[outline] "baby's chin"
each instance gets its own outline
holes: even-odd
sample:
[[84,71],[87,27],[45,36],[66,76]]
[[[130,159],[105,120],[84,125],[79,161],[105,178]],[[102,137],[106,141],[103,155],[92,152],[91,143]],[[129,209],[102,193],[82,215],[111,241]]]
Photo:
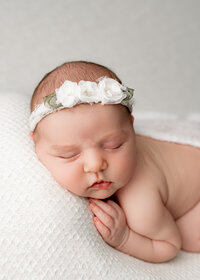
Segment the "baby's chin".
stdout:
[[107,199],[115,194],[114,190],[113,192],[106,190],[99,190],[95,192],[94,192],[87,196],[88,198],[91,197],[89,198],[102,199]]

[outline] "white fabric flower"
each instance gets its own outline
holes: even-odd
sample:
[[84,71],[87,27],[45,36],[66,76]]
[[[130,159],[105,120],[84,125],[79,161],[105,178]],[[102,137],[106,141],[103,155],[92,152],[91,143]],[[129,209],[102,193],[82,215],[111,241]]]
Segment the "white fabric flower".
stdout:
[[119,82],[111,78],[105,78],[101,80],[100,81],[98,85],[101,97],[101,100],[102,104],[116,104],[121,103],[121,102],[126,96],[126,94],[122,91],[123,87]]
[[57,98],[56,104],[57,102],[57,104],[61,103],[64,107],[68,107],[68,108],[72,107],[78,103],[79,99],[79,93],[80,89],[77,84],[76,82],[72,82],[67,80],[67,81],[64,82],[61,87],[55,90]]
[[80,89],[79,93],[79,97],[81,101],[82,102],[91,103],[93,102],[97,102],[96,103],[100,101],[98,91],[98,87],[96,83],[95,82],[87,81],[80,81],[78,85],[79,85]]

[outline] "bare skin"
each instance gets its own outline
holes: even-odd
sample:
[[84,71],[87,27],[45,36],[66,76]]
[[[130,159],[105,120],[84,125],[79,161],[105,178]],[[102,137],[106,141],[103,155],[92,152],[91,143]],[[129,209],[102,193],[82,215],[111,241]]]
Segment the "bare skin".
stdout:
[[[90,208],[94,215],[94,224],[101,236],[108,244],[125,253],[148,262],[163,262],[174,258],[181,248],[191,252],[200,252],[200,149],[184,145],[154,140],[147,137],[136,135],[126,111],[122,105],[104,105],[96,104],[92,106],[86,104],[78,107],[60,111],[50,115],[41,120],[35,133],[30,134],[35,143],[36,152],[40,161],[46,166],[60,185],[77,195],[90,198]],[[100,179],[107,182],[107,188],[90,187]],[[52,146],[63,146],[64,143],[69,145],[63,148],[52,148]]]
[[[133,177],[131,182],[125,187],[121,189],[115,194],[115,198],[121,207],[121,209],[109,201],[107,203],[95,200],[91,200],[91,209],[95,215],[94,222],[97,229],[105,240],[111,245],[126,253],[147,261],[154,262],[161,262],[173,258],[178,252],[180,248],[190,252],[200,252],[200,153],[200,149],[189,146],[155,140],[147,137],[137,135],[136,140],[137,146],[143,156],[143,168]],[[117,231],[120,237],[116,240],[114,237]],[[123,208],[124,216],[121,210]],[[121,230],[124,226],[124,231]]]

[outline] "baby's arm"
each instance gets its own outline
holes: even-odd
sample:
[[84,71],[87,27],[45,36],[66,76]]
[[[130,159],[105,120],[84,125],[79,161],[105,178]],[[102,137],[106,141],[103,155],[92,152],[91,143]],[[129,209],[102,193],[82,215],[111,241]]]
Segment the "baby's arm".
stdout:
[[177,255],[181,246],[181,241],[179,231],[173,218],[163,204],[160,196],[158,192],[152,192],[150,189],[149,194],[145,193],[147,198],[144,206],[144,197],[141,197],[141,202],[138,196],[137,199],[137,203],[131,203],[134,201],[126,201],[123,206],[123,208],[126,214],[126,220],[122,210],[119,205],[118,205],[112,201],[107,203],[99,200],[94,200],[92,212],[98,217],[93,219],[96,227],[106,242],[117,249],[125,253],[146,261],[153,262],[163,262],[171,259]]

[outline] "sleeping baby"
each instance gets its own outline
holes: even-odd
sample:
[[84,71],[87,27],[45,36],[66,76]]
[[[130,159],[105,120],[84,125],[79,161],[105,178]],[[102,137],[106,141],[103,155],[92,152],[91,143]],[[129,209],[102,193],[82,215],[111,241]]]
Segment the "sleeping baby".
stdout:
[[75,61],[66,63],[54,69],[43,78],[34,91],[31,102],[30,133],[35,145],[35,150],[38,158],[61,186],[74,194],[82,197],[89,198],[89,206],[93,214],[93,222],[98,232],[109,245],[124,253],[148,262],[165,262],[175,257],[181,249],[190,252],[200,253],[200,149],[192,146],[161,141],[136,134],[134,130],[134,117],[131,115],[134,101],[133,96],[134,90],[124,85],[113,71],[101,65],[84,61]]

